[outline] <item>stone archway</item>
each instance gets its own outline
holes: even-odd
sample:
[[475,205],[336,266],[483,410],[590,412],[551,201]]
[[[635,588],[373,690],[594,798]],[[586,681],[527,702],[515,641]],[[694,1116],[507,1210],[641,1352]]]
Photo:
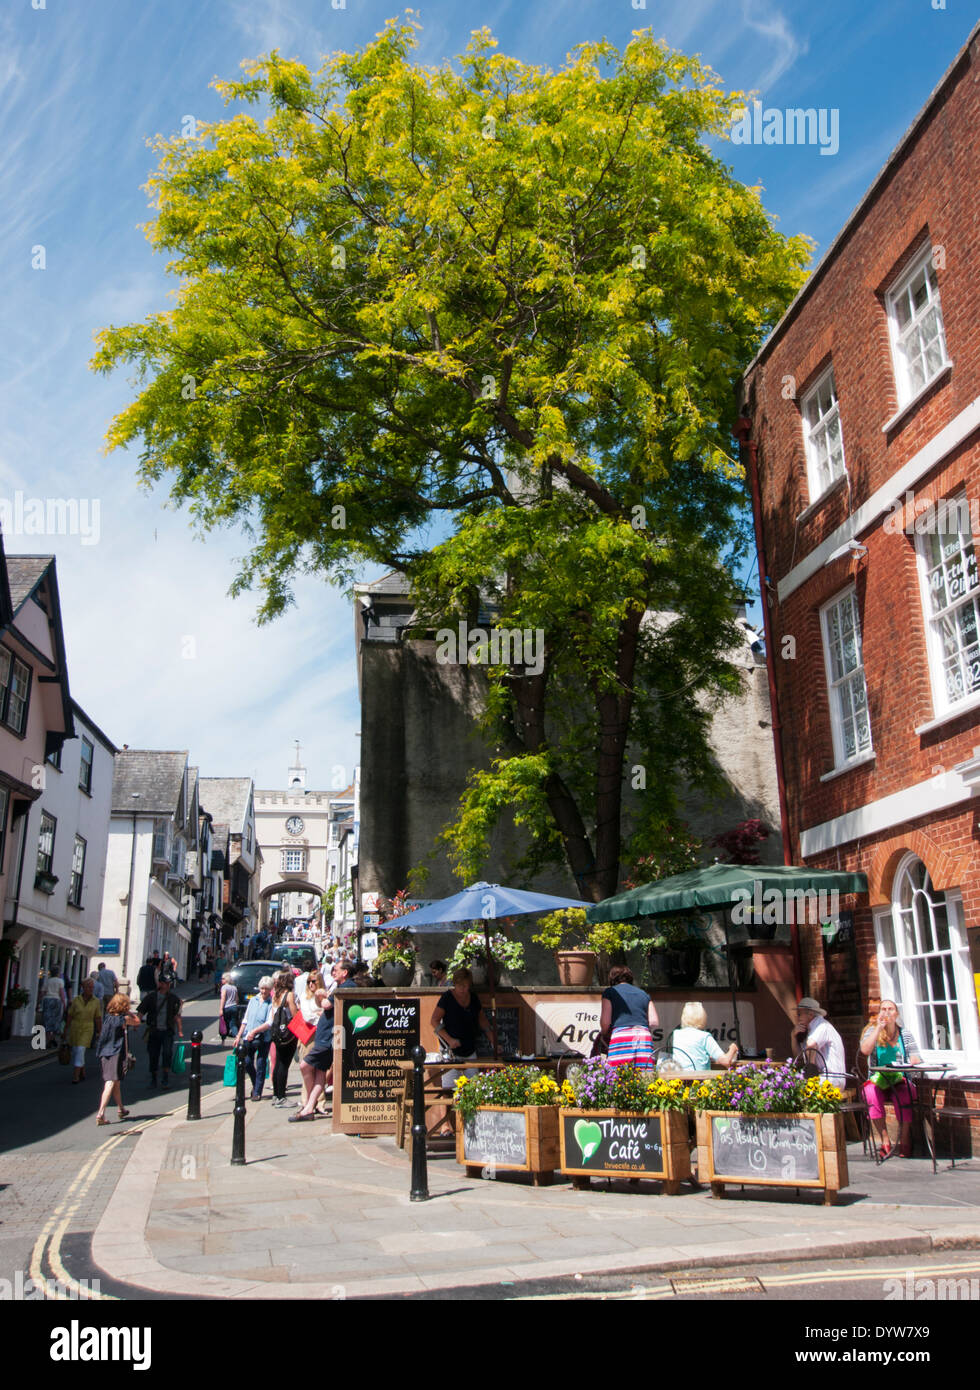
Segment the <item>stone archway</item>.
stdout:
[[268,925],[268,906],[271,899],[278,895],[294,893],[304,893],[313,895],[319,901],[324,894],[325,889],[300,876],[296,876],[267,885],[259,894],[260,914],[260,922],[263,927]]

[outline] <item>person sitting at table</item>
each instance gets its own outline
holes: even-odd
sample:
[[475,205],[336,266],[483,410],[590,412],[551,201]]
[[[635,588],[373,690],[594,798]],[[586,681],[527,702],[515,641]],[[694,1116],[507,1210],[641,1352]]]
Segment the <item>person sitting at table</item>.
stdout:
[[714,1063],[724,1069],[731,1068],[738,1055],[737,1043],[733,1042],[728,1050],[724,1051],[711,1033],[706,1031],[707,1015],[705,1008],[700,1002],[691,1001],[685,1004],[681,1014],[680,1027],[674,1030],[670,1043],[670,1050],[677,1060],[681,1071],[710,1070]]
[[885,1130],[885,1101],[891,1097],[900,1129],[899,1157],[908,1158],[912,1156],[911,1135],[912,1110],[915,1091],[909,1080],[900,1073],[888,1070],[889,1064],[896,1063],[918,1065],[922,1062],[917,1042],[910,1031],[901,1026],[897,1005],[892,1000],[881,1000],[877,1017],[865,1028],[860,1040],[860,1050],[869,1060],[870,1078],[863,1087],[871,1122],[877,1133],[881,1158],[888,1158],[894,1150]]
[[608,1044],[608,1063],[614,1066],[632,1064],[642,1069],[652,1070],[654,1066],[653,1057],[652,1030],[659,1026],[659,1018],[653,1002],[645,991],[635,986],[632,973],[627,966],[615,966],[609,971],[610,986],[603,992],[600,1017],[600,1035]]
[[844,1043],[838,1031],[829,1023],[825,1009],[813,997],[803,997],[796,1007],[797,1022],[791,1032],[791,1048],[795,1055],[801,1055],[810,1063],[817,1067],[821,1076],[842,1090],[846,1087],[846,1061]]

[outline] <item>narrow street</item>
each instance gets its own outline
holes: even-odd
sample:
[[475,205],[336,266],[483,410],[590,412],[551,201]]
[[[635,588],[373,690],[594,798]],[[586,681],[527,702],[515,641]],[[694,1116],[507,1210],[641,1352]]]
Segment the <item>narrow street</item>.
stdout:
[[[75,1087],[71,1082],[71,1068],[59,1066],[53,1051],[48,1059],[12,1075],[0,1076],[0,1269],[0,1280],[21,1280],[89,1278],[88,1251],[91,1234],[102,1215],[141,1133],[164,1117],[187,1109],[187,1077],[172,1077],[169,1089],[150,1088],[145,1049],[137,1042],[137,1066],[124,1083],[124,1101],[132,1115],[120,1123],[115,1108],[106,1111],[111,1125],[100,1129],[95,1122],[101,1084],[93,1051],[87,1054],[86,1080]],[[216,1021],[216,1001],[208,996],[184,1004],[185,1038],[198,1028],[204,1030],[202,1098],[221,1087],[223,1061]]]

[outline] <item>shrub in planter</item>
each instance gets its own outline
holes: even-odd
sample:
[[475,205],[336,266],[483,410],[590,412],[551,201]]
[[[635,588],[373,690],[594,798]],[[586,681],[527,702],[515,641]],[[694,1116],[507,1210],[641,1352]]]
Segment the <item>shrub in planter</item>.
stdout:
[[[447,963],[447,971],[451,980],[454,971],[463,968],[489,968],[484,933],[479,931],[472,931],[464,934],[457,943],[453,954]],[[502,970],[518,971],[524,968],[524,953],[522,945],[499,932],[491,934],[490,943],[494,970],[498,973]]]
[[529,1172],[536,1183],[549,1180],[559,1161],[558,1128],[558,1106],[571,1094],[551,1077],[534,1068],[510,1067],[469,1078],[461,1076],[456,1083],[454,1105],[460,1120],[457,1126],[457,1161],[465,1166],[468,1176],[477,1174],[493,1176],[497,1168]]
[[667,1193],[677,1193],[680,1182],[690,1177],[689,1137],[687,1107],[689,1084],[680,1077],[655,1077],[632,1066],[613,1067],[600,1057],[570,1069],[567,1085],[576,1098],[572,1105],[563,1107],[559,1115],[562,1167],[579,1185],[594,1174],[654,1178],[664,1181]]

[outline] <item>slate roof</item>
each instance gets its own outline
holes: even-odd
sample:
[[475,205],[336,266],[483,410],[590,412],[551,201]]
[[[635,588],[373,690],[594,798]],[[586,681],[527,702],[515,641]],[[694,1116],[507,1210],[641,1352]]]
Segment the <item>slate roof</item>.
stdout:
[[[157,751],[122,749],[115,756],[112,796],[112,811],[132,814],[136,808],[145,813],[173,815],[178,806],[188,751]],[[139,793],[138,799],[132,793]]]
[[7,556],[6,560],[11,599],[15,614],[29,596],[54,560],[54,556]]
[[202,809],[210,813],[215,824],[220,823],[229,825],[232,834],[241,834],[244,826],[246,814],[252,792],[252,778],[200,778],[198,786],[199,803]]

